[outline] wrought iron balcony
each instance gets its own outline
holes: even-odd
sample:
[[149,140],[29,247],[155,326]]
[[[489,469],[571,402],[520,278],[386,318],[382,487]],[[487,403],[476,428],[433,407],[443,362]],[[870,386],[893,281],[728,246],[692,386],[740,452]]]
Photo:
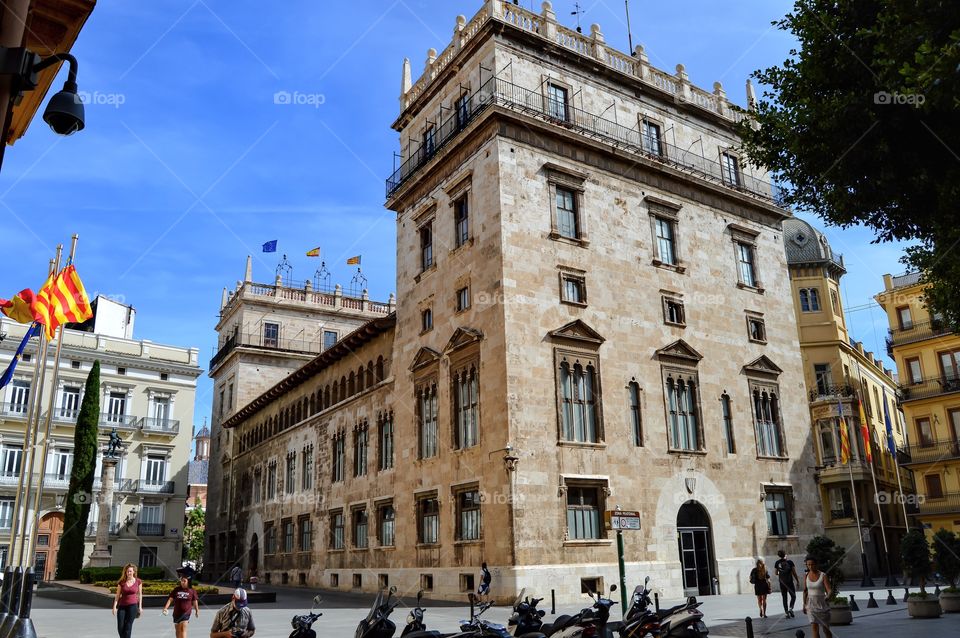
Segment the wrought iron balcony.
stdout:
[[928,398],[951,393],[960,392],[960,377],[935,377],[926,379],[913,384],[904,384],[900,385],[901,400],[905,402],[908,401]]
[[166,494],[173,494],[175,491],[175,481],[157,481],[141,479],[138,481],[137,492],[145,493]]
[[888,344],[891,350],[894,347],[927,339],[949,334],[955,331],[955,328],[942,319],[934,319],[928,322],[916,323],[901,328],[891,329],[888,330],[889,335],[887,339]]
[[70,476],[70,472],[63,473],[56,472],[52,473],[46,473],[44,479],[44,489],[59,489],[61,490],[69,488]]
[[904,462],[910,464],[933,463],[946,460],[960,459],[960,442],[952,440],[943,440],[941,441],[923,442],[912,444],[908,447],[909,459]]
[[20,471],[0,471],[0,485],[17,485],[20,479]]
[[136,429],[137,417],[131,415],[108,413],[101,413],[99,425],[109,428],[128,429]]
[[[213,369],[235,349],[239,347],[257,348],[284,352],[310,354],[319,354],[322,349],[322,339],[291,339],[276,337],[268,337],[261,333],[242,333],[230,336],[211,359],[209,367]],[[349,300],[344,298],[344,304]]]
[[164,533],[165,525],[162,523],[138,523],[137,528],[137,536],[162,536]]
[[916,500],[907,504],[907,510],[909,514],[921,516],[932,515],[951,514],[960,513],[960,493],[956,492],[947,492],[935,498],[929,495],[925,495],[919,496]]
[[485,111],[494,106],[510,110],[582,135],[660,165],[668,166],[701,179],[752,195],[782,206],[782,191],[770,182],[745,174],[742,166],[732,171],[722,165],[720,161],[668,143],[662,139],[653,139],[636,129],[550,98],[538,90],[531,90],[499,78],[490,78],[445,119],[439,121],[430,137],[403,162],[386,181],[386,196],[391,198],[395,192]]
[[828,384],[818,384],[817,388],[809,391],[808,395],[811,402],[816,401],[834,400],[838,398],[847,397],[851,397],[855,395],[855,390],[851,385],[845,384],[838,385]]
[[840,509],[831,509],[830,512],[831,519],[834,520],[845,518],[853,518],[854,514],[852,506],[845,506]]
[[52,415],[52,420],[55,422],[72,423],[76,423],[79,413],[79,409],[56,408]]
[[4,416],[8,416],[26,418],[28,410],[28,405],[24,403],[9,402],[0,404],[0,411]]
[[162,419],[147,417],[140,420],[140,427],[144,432],[157,433],[176,435],[179,430],[179,420],[166,418]]

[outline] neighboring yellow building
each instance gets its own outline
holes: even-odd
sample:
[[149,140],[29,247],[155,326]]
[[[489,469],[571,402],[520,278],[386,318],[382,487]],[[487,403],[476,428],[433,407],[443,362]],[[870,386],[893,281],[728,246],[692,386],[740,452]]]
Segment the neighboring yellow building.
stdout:
[[[905,446],[902,416],[897,404],[898,389],[893,373],[849,335],[840,294],[840,279],[846,272],[842,257],[835,254],[824,236],[802,219],[792,218],[784,221],[784,240],[798,325],[805,380],[809,394],[820,499],[823,507],[824,533],[842,546],[853,548],[859,543],[855,512],[859,514],[870,575],[886,575],[885,555],[889,555],[896,571],[900,539],[906,530],[907,512],[899,492],[914,493],[910,472],[902,467],[899,483],[896,474],[897,466],[889,452],[885,414],[889,414],[894,442],[898,450]],[[861,433],[857,397],[862,397],[870,428],[875,488]],[[851,457],[849,466],[840,462],[839,412],[841,405],[848,422]],[[845,570],[848,576],[863,574],[858,551],[847,552]]]
[[875,298],[886,312],[889,324],[888,350],[895,360],[899,371],[900,389],[909,442],[910,466],[916,477],[919,498],[912,509],[918,520],[930,534],[941,528],[960,532],[960,335],[939,318],[928,311],[923,302],[924,283],[917,272],[898,276],[884,275],[885,290]]

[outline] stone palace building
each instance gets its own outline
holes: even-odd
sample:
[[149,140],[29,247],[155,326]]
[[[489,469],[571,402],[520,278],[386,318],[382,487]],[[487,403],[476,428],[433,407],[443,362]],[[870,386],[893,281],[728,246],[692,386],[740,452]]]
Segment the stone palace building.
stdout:
[[[264,581],[367,591],[388,585],[454,599],[475,588],[480,562],[494,570],[493,596],[507,599],[523,586],[541,596],[553,589],[562,602],[617,581],[617,548],[603,514],[617,508],[640,511],[641,531],[624,532],[629,584],[649,575],[665,595],[746,592],[753,561],[782,549],[796,557],[821,526],[810,418],[781,226],[789,218],[766,174],[751,169],[739,155],[734,124],[745,115],[729,102],[719,82],[708,92],[691,84],[682,65],[672,74],[650,66],[642,47],[627,55],[608,47],[598,24],[586,35],[560,25],[549,1],[538,14],[503,0],[486,0],[473,18],[457,17],[452,42],[440,53],[430,49],[422,76],[415,82],[405,61],[396,129],[403,155],[387,184],[387,207],[397,213],[397,302],[256,395],[213,417],[213,444],[210,499],[223,516],[210,518],[207,568],[217,577],[237,561]],[[315,290],[270,288],[260,292],[279,311],[294,292],[312,300]],[[328,304],[314,326],[340,315]],[[229,304],[251,303],[235,295]]]

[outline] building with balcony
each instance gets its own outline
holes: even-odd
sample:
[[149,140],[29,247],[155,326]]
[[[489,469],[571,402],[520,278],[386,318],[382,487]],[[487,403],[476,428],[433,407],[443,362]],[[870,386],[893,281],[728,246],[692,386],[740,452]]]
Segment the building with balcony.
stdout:
[[[187,463],[190,452],[196,381],[201,372],[196,348],[162,345],[132,338],[134,309],[99,296],[95,301],[95,317],[90,322],[65,329],[57,386],[52,386],[55,341],[50,347],[43,391],[42,419],[51,421],[47,457],[38,454],[29,479],[35,487],[42,483],[36,559],[37,570],[47,579],[53,577],[63,521],[63,507],[72,468],[74,431],[87,376],[95,360],[101,362],[100,439],[104,446],[114,428],[123,440],[123,450],[117,468],[116,491],[111,513],[110,534],[113,564],[163,565],[175,569],[181,563],[181,535],[187,488]],[[9,533],[15,495],[28,460],[24,445],[28,403],[37,390],[30,385],[39,356],[35,341],[28,346],[11,383],[0,391],[0,538]],[[0,320],[0,367],[6,367],[27,328],[2,316]],[[92,553],[98,514],[95,501],[88,520],[86,556]],[[100,490],[101,465],[99,453],[93,490]]]
[[604,512],[620,507],[641,512],[643,534],[625,534],[628,580],[651,574],[667,596],[744,591],[756,555],[772,556],[781,547],[795,557],[821,528],[819,502],[803,497],[815,490],[808,403],[798,348],[789,277],[780,233],[789,216],[768,178],[738,157],[734,125],[741,117],[718,83],[710,93],[692,85],[681,65],[671,74],[651,66],[641,47],[631,57],[608,46],[598,25],[586,36],[560,25],[549,1],[538,14],[508,1],[486,0],[474,17],[457,17],[453,40],[441,53],[429,50],[423,74],[415,83],[405,62],[397,121],[402,158],[387,184],[387,207],[397,213],[397,303],[395,315],[374,319],[218,422],[229,433],[231,471],[212,500],[207,563],[217,576],[235,560],[273,582],[369,591],[390,584],[456,600],[475,587],[474,574],[483,560],[495,571],[493,596],[555,589],[559,601],[579,601],[583,590],[617,582],[615,535],[603,525]]
[[960,332],[927,309],[923,297],[926,285],[918,272],[898,276],[884,275],[884,290],[875,297],[886,312],[889,324],[888,349],[897,364],[901,402],[907,429],[909,466],[915,474],[918,497],[911,505],[916,521],[931,534],[941,528],[960,532]]
[[[906,437],[898,401],[899,391],[893,372],[849,334],[839,283],[846,270],[842,256],[835,253],[824,235],[800,218],[792,218],[783,223],[783,239],[791,279],[793,304],[799,330],[800,346],[813,428],[811,438],[816,456],[817,475],[825,534],[844,547],[856,547],[859,543],[856,515],[860,517],[861,529],[866,530],[864,548],[871,575],[885,574],[888,555],[892,560],[891,569],[898,570],[899,540],[907,529],[907,505],[913,493],[912,473],[896,462],[905,460]],[[868,425],[873,462],[867,461],[865,443],[861,434],[858,403],[862,400]],[[858,550],[846,554],[844,572],[850,576],[863,574]],[[840,427],[846,427],[851,446],[851,462],[845,466],[840,459]],[[891,455],[886,422],[888,417],[897,458]],[[841,409],[846,420],[845,426],[840,424]]]

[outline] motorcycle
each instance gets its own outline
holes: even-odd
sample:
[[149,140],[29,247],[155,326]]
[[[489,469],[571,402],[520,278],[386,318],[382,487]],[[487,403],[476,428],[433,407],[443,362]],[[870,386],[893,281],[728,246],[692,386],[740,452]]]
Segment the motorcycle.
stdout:
[[709,631],[702,619],[704,615],[698,609],[701,604],[693,597],[685,603],[670,608],[657,611],[651,609],[650,591],[648,587],[650,577],[646,577],[643,585],[638,585],[633,592],[630,607],[624,617],[622,626],[618,628],[621,638],[640,638],[650,635],[659,638],[701,638],[708,635]]
[[525,589],[520,592],[513,605],[513,613],[508,622],[508,630],[512,636],[523,638],[545,638],[545,634],[540,631],[543,626],[542,620],[545,615],[545,611],[537,609],[537,605],[544,599],[524,597]]
[[[589,591],[590,597],[594,600],[594,604],[589,608],[584,609],[578,614],[571,616],[559,616],[551,626],[544,626],[541,630],[545,635],[554,638],[612,638],[614,631],[618,631],[623,626],[620,622],[608,624],[611,609],[616,603],[611,599]],[[611,594],[616,591],[617,585],[612,585],[610,589]]]
[[384,599],[384,591],[380,590],[372,605],[368,616],[360,622],[355,633],[355,638],[392,638],[396,630],[396,625],[388,618],[401,599],[393,599],[397,587],[391,587]]
[[401,637],[412,638],[441,638],[442,634],[434,630],[428,630],[424,621],[424,615],[425,609],[420,606],[421,601],[423,594],[422,590],[417,593],[417,600],[416,605],[408,614],[406,626],[401,634]]
[[313,598],[309,614],[295,615],[291,622],[293,629],[288,638],[316,638],[316,633],[311,627],[322,614],[313,612],[319,606],[322,601],[322,597],[318,595]]
[[480,616],[494,605],[492,602],[487,602],[476,605],[476,597],[472,592],[469,596],[471,604],[471,617],[469,621],[465,620],[460,621],[461,632],[454,634],[445,636],[444,638],[513,638],[504,626],[481,619]]

